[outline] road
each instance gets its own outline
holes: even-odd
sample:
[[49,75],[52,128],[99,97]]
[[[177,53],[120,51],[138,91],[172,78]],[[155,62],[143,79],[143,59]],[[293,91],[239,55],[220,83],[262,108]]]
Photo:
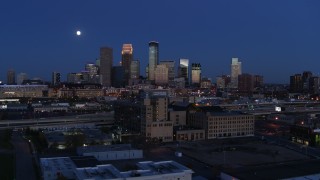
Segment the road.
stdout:
[[268,136],[260,134],[262,133],[257,133],[256,131],[256,137],[262,137],[263,135],[263,139],[267,141],[287,148],[301,153],[318,159],[320,158],[320,149],[318,148],[311,147],[302,145],[297,143],[295,143],[289,140],[278,136],[274,136],[270,135]]
[[32,158],[33,158],[33,155],[30,150],[28,141],[24,139],[20,133],[21,132],[13,132],[11,141],[14,147],[16,159],[16,180],[24,180],[28,179],[32,180],[37,179],[36,176]]
[[45,126],[50,125],[65,124],[69,124],[76,123],[74,124],[85,123],[104,123],[113,124],[114,121],[113,112],[107,112],[105,113],[93,114],[89,114],[74,116],[67,116],[48,118],[34,119],[14,120],[4,120],[0,122],[0,129],[15,128],[23,128],[33,126]]

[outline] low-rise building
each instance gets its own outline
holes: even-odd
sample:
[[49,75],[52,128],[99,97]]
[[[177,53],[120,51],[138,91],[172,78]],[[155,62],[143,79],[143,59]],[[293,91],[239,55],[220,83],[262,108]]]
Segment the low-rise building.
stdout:
[[46,85],[0,85],[0,98],[13,98],[26,97],[30,97],[34,98],[37,97],[43,97],[47,96],[48,90],[48,86]]
[[141,150],[136,149],[132,148],[130,144],[118,144],[116,145],[98,145],[92,146],[78,147],[77,150],[77,154],[83,156],[94,156],[97,160],[101,161],[110,160],[132,159],[144,158],[143,157],[143,151]]
[[245,114],[238,112],[194,112],[189,114],[189,126],[202,129],[205,129],[206,133],[206,139],[225,138],[235,137],[254,136],[254,115]]
[[182,127],[177,126],[177,127],[174,128],[174,140],[177,141],[191,141],[204,140],[205,138],[205,130],[203,129],[198,129]]
[[126,171],[121,171],[119,170],[111,164],[105,164],[86,167],[77,167],[71,158],[67,157],[57,157],[53,158],[40,158],[40,165],[43,179],[46,180],[66,179],[85,180],[97,179],[130,180],[148,180],[153,179],[160,180],[164,179],[183,180],[191,180],[193,171],[190,169],[174,161],[161,161],[157,162],[149,161],[138,162],[136,165],[137,169],[134,169]]

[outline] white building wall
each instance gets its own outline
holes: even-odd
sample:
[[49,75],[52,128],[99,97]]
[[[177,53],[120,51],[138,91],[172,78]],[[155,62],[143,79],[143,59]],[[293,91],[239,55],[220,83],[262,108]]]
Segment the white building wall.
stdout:
[[134,159],[143,158],[143,151],[141,150],[127,150],[123,151],[115,151],[101,152],[97,152],[83,153],[83,156],[94,156],[97,160],[101,161],[108,160],[113,160],[130,159]]

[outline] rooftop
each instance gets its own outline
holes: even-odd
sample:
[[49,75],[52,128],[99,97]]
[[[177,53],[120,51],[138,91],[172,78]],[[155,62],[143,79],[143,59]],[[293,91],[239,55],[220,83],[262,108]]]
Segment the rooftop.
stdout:
[[146,161],[137,163],[138,169],[134,169],[127,171],[122,172],[110,164],[98,165],[92,164],[88,166],[84,167],[77,168],[73,161],[85,160],[89,157],[71,157],[73,158],[65,157],[57,157],[53,158],[40,158],[40,163],[43,172],[57,173],[58,172],[64,175],[69,174],[71,179],[123,179],[136,178],[134,177],[158,176],[174,174],[181,173],[184,175],[190,175],[194,172],[192,170],[176,162],[172,161],[159,161],[161,162]]
[[80,154],[91,152],[97,152],[114,151],[119,151],[132,150],[136,150],[132,148],[130,144],[117,144],[115,145],[101,145],[89,146],[79,147],[77,148],[77,152]]
[[306,177],[312,175],[316,177],[318,177],[314,179],[319,179],[320,175],[320,161],[318,160],[311,160],[309,161],[305,161],[286,163],[282,163],[275,165],[269,165],[253,167],[240,168],[229,172],[228,174],[240,179],[269,179],[267,180],[276,179],[283,179],[297,177],[305,177],[299,179],[309,179]]

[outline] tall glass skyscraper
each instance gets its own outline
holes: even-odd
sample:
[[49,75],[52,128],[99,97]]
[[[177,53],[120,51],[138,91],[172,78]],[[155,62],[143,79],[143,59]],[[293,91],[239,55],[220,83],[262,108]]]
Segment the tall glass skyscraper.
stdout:
[[179,77],[183,77],[185,80],[185,84],[188,85],[189,83],[189,59],[181,59],[179,60],[178,75]]
[[232,58],[231,71],[231,88],[238,88],[238,76],[242,74],[241,61],[240,63],[238,58]]
[[150,41],[152,42],[149,42],[149,57],[148,74],[149,72],[148,77],[148,79],[152,81],[156,80],[155,79],[155,69],[158,64],[159,60],[159,43],[154,41]]

